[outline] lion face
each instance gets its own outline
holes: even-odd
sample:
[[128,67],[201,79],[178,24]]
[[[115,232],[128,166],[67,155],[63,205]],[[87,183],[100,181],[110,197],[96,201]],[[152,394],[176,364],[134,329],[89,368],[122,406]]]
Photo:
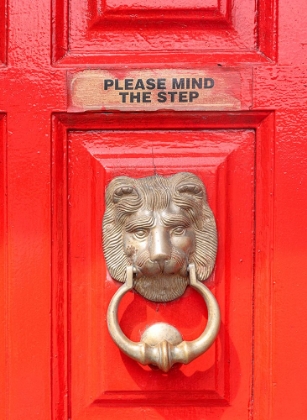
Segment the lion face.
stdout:
[[104,246],[107,265],[112,277],[120,281],[125,281],[126,269],[127,265],[133,265],[136,272],[134,287],[141,295],[152,301],[163,302],[175,299],[183,294],[188,284],[187,266],[194,261],[199,279],[203,280],[209,276],[213,268],[215,259],[217,241],[215,224],[213,215],[207,203],[205,188],[200,179],[191,173],[180,173],[168,178],[157,175],[152,177],[137,179],[125,177],[115,178],[109,185],[107,189],[107,207],[104,219]]

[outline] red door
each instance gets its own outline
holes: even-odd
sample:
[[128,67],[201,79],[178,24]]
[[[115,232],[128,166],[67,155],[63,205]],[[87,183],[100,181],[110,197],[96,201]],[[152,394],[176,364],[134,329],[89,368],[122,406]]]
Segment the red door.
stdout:
[[[307,363],[305,355],[307,328],[305,320],[306,264],[307,179],[306,174],[307,138],[306,1],[249,0],[161,1],[152,3],[110,0],[1,0],[0,5],[1,160],[1,270],[4,280],[1,284],[1,388],[4,392],[0,404],[1,419],[49,420],[145,419],[302,420],[306,418]],[[108,305],[119,285],[107,272],[101,241],[106,187],[113,178],[122,175],[139,178],[155,174],[170,175],[183,171],[197,174],[206,186],[210,206],[216,218],[219,244],[215,270],[206,283],[219,302],[221,313],[221,328],[215,343],[208,351],[188,365],[175,366],[167,373],[139,364],[121,353],[107,332],[106,315]],[[165,321],[178,328],[186,341],[196,338],[206,326],[207,316],[204,301],[189,287],[182,298],[166,304],[149,302],[135,293],[129,293],[120,306],[119,321],[124,333],[137,342],[145,328],[157,321]],[[128,88],[125,102],[112,102],[115,96],[99,96],[96,73],[117,81],[119,89],[124,79],[177,77],[178,94],[171,94],[161,85],[161,92],[133,99]],[[190,96],[190,87],[180,85],[181,81],[199,74],[216,82],[215,89]]]

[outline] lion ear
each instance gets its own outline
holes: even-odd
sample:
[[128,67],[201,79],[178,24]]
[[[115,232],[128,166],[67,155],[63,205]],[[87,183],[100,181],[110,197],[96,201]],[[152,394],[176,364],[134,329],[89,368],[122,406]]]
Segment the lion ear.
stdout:
[[133,186],[124,184],[118,187],[114,190],[113,197],[113,201],[114,203],[118,203],[121,199],[131,197],[138,197],[139,195],[137,191]]
[[188,196],[192,199],[193,198],[202,198],[206,195],[205,188],[201,179],[196,175],[192,173],[188,172],[181,172],[176,174],[171,177],[172,181],[171,181],[175,188],[177,194]]
[[193,195],[200,197],[204,196],[203,195],[203,190],[200,185],[199,185],[195,183],[189,183],[185,184],[182,184],[177,187],[177,191],[180,193],[183,193]]
[[106,191],[106,203],[112,203],[116,204],[122,199],[130,197],[133,198],[140,197],[136,189],[135,183],[135,179],[125,176],[120,176],[122,177],[117,177],[112,180],[109,184]]

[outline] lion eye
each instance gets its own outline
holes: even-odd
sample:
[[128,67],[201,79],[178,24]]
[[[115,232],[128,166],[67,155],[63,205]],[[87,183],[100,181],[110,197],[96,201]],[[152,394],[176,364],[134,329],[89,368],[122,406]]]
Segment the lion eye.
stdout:
[[145,229],[139,229],[133,232],[134,236],[138,239],[143,239],[147,237],[148,233],[149,232]]
[[180,236],[178,235],[182,235],[184,234],[186,230],[185,227],[181,226],[178,226],[172,230],[172,234],[176,235]]

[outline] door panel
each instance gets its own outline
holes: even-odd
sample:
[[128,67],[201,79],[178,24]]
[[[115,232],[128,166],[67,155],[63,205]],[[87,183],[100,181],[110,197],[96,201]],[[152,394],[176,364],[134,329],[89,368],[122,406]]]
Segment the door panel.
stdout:
[[2,65],[6,63],[7,55],[7,34],[6,30],[7,26],[7,17],[6,2],[2,1],[0,4],[0,62]]
[[[6,165],[6,155],[4,145],[5,145],[6,123],[6,114],[0,114],[0,189],[0,194],[3,199],[0,205],[0,235],[1,241],[0,250],[0,275],[2,279],[0,286],[0,314],[1,320],[5,320],[7,308],[6,292],[7,288],[7,280],[6,271],[7,267],[6,262],[7,231],[6,222],[6,201],[4,198],[6,194],[6,181],[5,177],[6,175],[5,171]],[[6,356],[6,326],[4,322],[0,322],[0,327],[0,381],[0,385],[1,389],[5,389],[7,371],[6,370],[7,363]],[[2,397],[0,404],[0,413],[4,412],[5,402]]]
[[[90,0],[55,0],[53,4],[53,59],[56,65],[89,63],[96,64],[100,62],[117,64],[116,54],[120,54],[122,63],[133,62],[138,57],[145,62],[169,63],[184,62],[190,67],[197,66],[197,63],[208,64],[208,62],[217,64],[214,54],[221,53],[225,56],[234,54],[238,61],[262,61],[267,58],[274,59],[276,45],[275,41],[276,7],[274,0],[260,0],[256,6],[248,0],[229,0],[200,2],[196,0],[187,4],[178,0],[170,2],[156,1],[150,5],[139,2],[102,1]],[[222,59],[217,65],[224,64]]]
[[[54,126],[54,201],[57,221],[54,226],[54,266],[58,265],[53,282],[54,358],[54,386],[61,405],[55,400],[55,415],[61,418],[59,408],[79,419],[98,418],[120,406],[116,410],[122,418],[128,418],[127,409],[139,405],[154,413],[158,404],[163,415],[165,405],[170,417],[176,419],[179,407],[195,406],[194,414],[210,416],[206,407],[216,407],[210,419],[216,418],[216,412],[223,412],[229,405],[233,406],[225,418],[235,415],[247,418],[250,405],[250,391],[255,385],[252,379],[254,367],[253,356],[256,349],[253,334],[256,318],[269,316],[255,292],[255,283],[268,274],[257,262],[255,255],[256,242],[265,247],[267,238],[259,238],[254,229],[256,221],[261,237],[263,208],[269,208],[269,203],[261,197],[268,187],[260,177],[269,170],[265,158],[269,152],[267,133],[273,121],[269,113],[237,115],[237,122],[229,114],[216,130],[210,129],[218,114],[210,113],[211,121],[202,120],[204,113],[182,113],[178,120],[178,113],[160,113],[158,120],[150,114],[138,113],[133,120],[117,118],[117,114],[109,114],[106,118],[93,114],[81,119],[77,116],[56,115]],[[119,285],[107,274],[102,250],[101,225],[104,209],[104,188],[115,176],[126,175],[136,177],[148,176],[156,173],[169,175],[180,171],[190,171],[201,177],[207,188],[210,205],[216,217],[219,235],[219,248],[216,269],[208,282],[219,302],[222,314],[222,326],[218,339],[209,351],[187,366],[173,368],[168,375],[148,367],[142,367],[121,353],[111,339],[106,327],[105,316],[108,304]],[[158,321],[166,321],[177,327],[187,340],[196,338],[204,328],[206,321],[205,305],[197,294],[188,289],[182,299],[166,304],[150,303],[132,292],[121,304],[119,318],[123,330],[131,339],[138,341],[146,326]],[[258,350],[263,364],[268,364],[267,354],[262,353],[262,344],[258,343]],[[271,338],[259,324],[258,334],[269,342]],[[66,233],[63,237],[57,237],[63,226]],[[60,378],[57,372],[66,372],[68,376]]]

